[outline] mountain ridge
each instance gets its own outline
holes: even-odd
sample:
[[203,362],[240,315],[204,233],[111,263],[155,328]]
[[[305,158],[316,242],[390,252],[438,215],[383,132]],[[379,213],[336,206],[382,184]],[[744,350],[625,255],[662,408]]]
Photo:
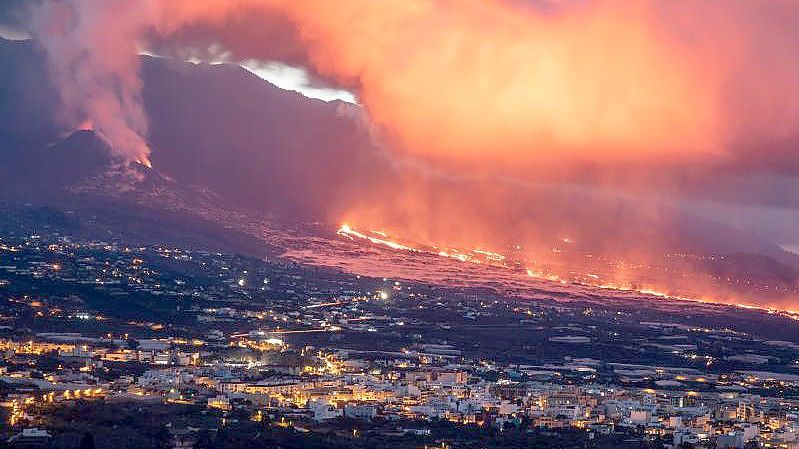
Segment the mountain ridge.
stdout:
[[[173,195],[190,198],[207,192],[221,208],[251,211],[297,222],[322,220],[333,230],[353,200],[388,192],[387,201],[392,201],[392,186],[400,184],[403,168],[391,163],[360,123],[340,111],[341,103],[310,99],[296,92],[281,90],[241,67],[222,64],[196,64],[142,55],[143,99],[150,121],[149,143],[154,170],[133,165],[119,178],[102,178],[116,169],[106,141],[90,131],[78,131],[64,136],[51,112],[57,110],[57,95],[48,82],[44,64],[32,41],[0,41],[0,56],[16,61],[12,70],[0,76],[0,111],[19,111],[18,115],[0,123],[0,152],[9,163],[0,166],[0,187],[5,198],[32,198],[59,206],[60,202],[88,194],[94,199],[101,189],[129,189],[128,199],[156,190],[172,190]],[[544,243],[562,237],[545,222],[535,223],[538,217],[553,219],[562,224],[578,223],[576,241],[588,252],[624,252],[624,241],[605,246],[604,239],[614,234],[623,235],[634,245],[635,239],[650,240],[665,252],[692,251],[703,254],[757,254],[773,261],[749,257],[738,258],[752,265],[742,268],[753,272],[775,266],[786,283],[799,283],[799,256],[787,253],[775,244],[712,221],[666,208],[645,215],[631,202],[545,188],[506,187],[500,190],[503,201],[490,202],[477,218],[506,214],[499,204],[514,204],[507,225],[511,237],[515,231],[541,233]],[[445,215],[447,205],[462,202],[461,192],[480,191],[486,181],[430,178],[426,181],[443,209],[430,212]],[[724,275],[731,270],[710,261],[688,265],[693,269]],[[115,181],[81,190],[80,186],[96,178]],[[121,196],[104,196],[109,211]],[[150,204],[148,214],[158,209],[158,204]],[[123,220],[110,220],[123,227]]]

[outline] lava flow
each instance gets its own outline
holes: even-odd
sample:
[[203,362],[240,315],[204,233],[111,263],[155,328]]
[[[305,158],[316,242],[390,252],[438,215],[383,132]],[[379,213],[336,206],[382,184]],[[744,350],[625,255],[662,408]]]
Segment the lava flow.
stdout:
[[337,234],[350,240],[355,241],[361,240],[392,249],[451,259],[466,263],[481,264],[512,270],[522,270],[528,277],[544,281],[556,282],[563,285],[570,284],[620,292],[631,292],[656,298],[681,301],[729,305],[749,309],[766,311],[770,313],[778,313],[789,318],[799,321],[799,311],[785,310],[769,307],[757,306],[734,300],[726,300],[708,297],[700,297],[688,296],[665,292],[649,286],[639,287],[633,282],[620,282],[604,281],[596,274],[574,275],[568,278],[541,268],[527,267],[528,261],[512,260],[502,254],[482,249],[476,249],[468,250],[431,245],[427,246],[404,241],[392,236],[389,232],[372,230],[362,232],[345,223],[338,229]]
[[337,234],[348,238],[352,240],[359,239],[367,240],[375,244],[383,245],[396,250],[401,250],[429,254],[438,256],[476,264],[486,263],[498,266],[508,267],[505,263],[507,259],[505,255],[481,249],[465,250],[435,246],[412,245],[411,243],[401,243],[394,240],[390,240],[390,234],[383,231],[370,230],[365,234],[354,229],[349,225],[345,223],[338,229]]

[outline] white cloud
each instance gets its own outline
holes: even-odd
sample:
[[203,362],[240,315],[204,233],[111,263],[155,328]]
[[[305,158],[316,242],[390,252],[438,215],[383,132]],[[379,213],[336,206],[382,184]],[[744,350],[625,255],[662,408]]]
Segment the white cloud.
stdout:
[[326,101],[340,100],[350,103],[357,104],[357,100],[353,94],[346,90],[315,86],[311,82],[309,76],[305,70],[279,63],[263,63],[256,61],[248,61],[241,66],[265,80],[283,89],[299,92],[306,97],[320,99]]

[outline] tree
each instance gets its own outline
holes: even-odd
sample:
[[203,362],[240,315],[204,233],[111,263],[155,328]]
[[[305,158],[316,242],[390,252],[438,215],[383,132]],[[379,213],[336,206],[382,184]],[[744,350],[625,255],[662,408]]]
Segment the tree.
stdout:
[[202,429],[198,434],[197,440],[198,440],[196,448],[200,449],[215,449],[215,447],[211,434],[207,429]]
[[95,449],[95,441],[92,433],[87,431],[82,437],[79,445],[79,449]]

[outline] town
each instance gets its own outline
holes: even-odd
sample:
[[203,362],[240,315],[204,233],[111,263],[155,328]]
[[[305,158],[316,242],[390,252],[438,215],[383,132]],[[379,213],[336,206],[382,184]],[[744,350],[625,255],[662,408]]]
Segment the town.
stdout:
[[[265,260],[173,247],[131,247],[112,241],[78,241],[55,233],[14,236],[2,241],[0,258],[0,343],[5,439],[10,447],[73,447],[88,434],[100,441],[127,441],[135,447],[209,447],[228,438],[278,438],[301,445],[320,435],[343,446],[390,441],[393,447],[510,447],[535,443],[537,447],[796,447],[799,422],[799,344],[712,323],[723,309],[757,320],[772,318],[765,312],[696,305],[695,324],[678,323],[668,306],[641,311],[597,307],[592,301],[515,300],[484,289],[450,288],[383,278],[371,278],[297,264],[278,257]],[[151,417],[166,412],[167,420],[126,424],[134,435],[114,435],[114,419],[96,413],[123,417],[133,409]]]

